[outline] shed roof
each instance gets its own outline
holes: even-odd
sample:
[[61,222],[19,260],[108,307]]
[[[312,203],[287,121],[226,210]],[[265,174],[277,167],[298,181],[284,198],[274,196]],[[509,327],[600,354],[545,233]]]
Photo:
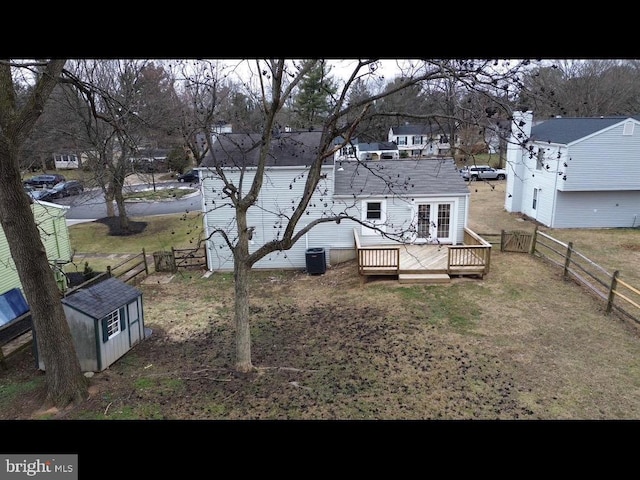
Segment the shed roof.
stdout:
[[437,159],[409,159],[370,161],[365,162],[353,161],[343,161],[341,165],[343,170],[336,169],[334,195],[360,196],[380,196],[384,195],[403,196],[438,195],[463,195],[469,193],[468,186],[458,171],[452,158],[439,158]]
[[[217,135],[212,151],[207,154],[199,167],[213,167],[217,165],[227,167],[257,166],[259,158],[260,146],[262,135],[257,133],[228,133]],[[302,132],[282,132],[272,139],[267,164],[271,166],[310,166],[318,156],[322,137],[322,131],[304,131]],[[333,158],[327,158],[325,164],[333,164]]]
[[558,117],[546,120],[536,125],[532,126],[530,138],[533,141],[546,142],[560,144],[568,144],[619,123],[629,118],[640,120],[640,117],[616,116],[610,116],[608,117]]
[[127,284],[115,277],[111,277],[90,287],[80,289],[63,299],[61,302],[96,319],[100,319],[122,306],[128,304],[143,294],[136,288]]

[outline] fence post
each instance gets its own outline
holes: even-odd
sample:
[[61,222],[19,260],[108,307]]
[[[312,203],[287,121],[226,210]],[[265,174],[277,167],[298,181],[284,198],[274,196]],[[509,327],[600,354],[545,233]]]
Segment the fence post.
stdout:
[[536,225],[534,229],[531,241],[530,251],[529,253],[533,255],[534,253],[535,255],[535,247],[537,239],[538,226]]
[[608,295],[606,311],[606,314],[609,314],[611,311],[613,306],[615,290],[617,286],[617,278],[619,274],[619,270],[615,270],[613,274],[611,284]]
[[112,277],[111,266],[107,266],[107,274],[108,278],[111,278]]
[[148,267],[145,250],[146,249],[142,248],[142,253],[144,262],[145,272],[148,276],[149,272]]
[[569,271],[569,267],[572,249],[572,242],[568,242],[567,253],[565,259],[564,270],[563,275],[565,279],[568,277]]
[[504,229],[501,230],[500,246],[500,250],[501,252],[504,251],[505,233],[506,233]]

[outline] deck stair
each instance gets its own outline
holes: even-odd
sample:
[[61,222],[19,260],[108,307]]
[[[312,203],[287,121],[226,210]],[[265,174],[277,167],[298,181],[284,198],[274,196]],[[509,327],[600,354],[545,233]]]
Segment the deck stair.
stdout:
[[438,273],[422,273],[418,274],[398,274],[398,282],[404,284],[435,284],[450,283],[450,277],[448,274]]

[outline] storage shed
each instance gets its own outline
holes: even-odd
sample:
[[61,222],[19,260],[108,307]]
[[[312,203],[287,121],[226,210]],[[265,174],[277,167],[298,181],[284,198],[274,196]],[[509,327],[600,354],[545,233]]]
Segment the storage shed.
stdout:
[[[79,289],[62,300],[64,310],[71,331],[82,372],[98,372],[106,369],[145,337],[142,294],[138,289],[123,282],[115,277],[111,277],[105,280],[86,288]],[[38,369],[45,370],[44,361],[38,358],[36,353]]]

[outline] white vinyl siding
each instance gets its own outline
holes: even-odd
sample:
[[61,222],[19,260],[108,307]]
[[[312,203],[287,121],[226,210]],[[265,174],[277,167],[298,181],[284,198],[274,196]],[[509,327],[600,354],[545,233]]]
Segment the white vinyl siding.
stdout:
[[638,161],[638,152],[640,152],[640,134],[634,131],[633,135],[622,135],[625,127],[622,123],[613,128],[606,130],[582,140],[569,145],[569,157],[566,162],[568,167],[561,166],[566,173],[566,181],[559,182],[558,189],[565,191],[585,191],[640,190],[640,161]]
[[556,213],[551,228],[605,228],[636,227],[640,226],[640,191],[632,192],[558,192],[556,203]]
[[[254,228],[249,248],[251,253],[267,242],[282,238],[289,217],[298,203],[305,186],[307,169],[300,167],[269,168],[265,174],[263,187],[256,204],[247,211],[247,225]],[[317,224],[308,234],[304,236],[289,250],[272,252],[253,265],[257,269],[291,269],[304,267],[306,260],[306,248],[325,248],[325,257],[328,257],[336,226],[335,222]],[[222,186],[220,180],[210,177],[210,172],[202,172],[204,176],[203,185],[205,217],[204,218],[206,235],[217,228],[224,229],[235,244],[237,229],[235,221],[235,211],[222,195]],[[331,215],[333,207],[331,200],[333,192],[333,165],[323,168],[326,177],[321,179],[309,205],[308,209],[298,223],[297,232],[315,218]],[[233,270],[233,256],[219,234],[214,234],[207,243],[210,269],[215,270]],[[245,173],[242,191],[246,192],[250,187],[255,171],[248,169]],[[228,177],[237,185],[239,177],[238,172],[228,172]]]

